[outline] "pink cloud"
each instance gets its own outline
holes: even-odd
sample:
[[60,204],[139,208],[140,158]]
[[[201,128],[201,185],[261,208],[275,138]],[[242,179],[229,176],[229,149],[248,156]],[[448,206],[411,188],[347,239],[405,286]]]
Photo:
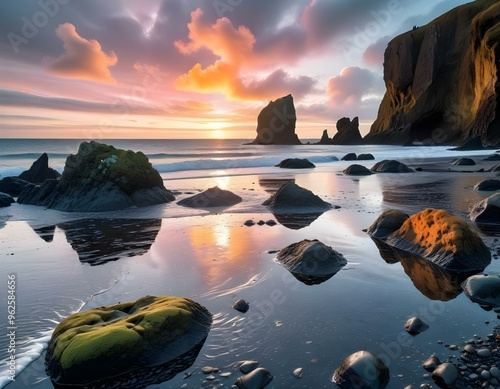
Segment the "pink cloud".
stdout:
[[341,104],[349,106],[359,104],[363,98],[373,92],[376,85],[376,76],[368,70],[357,67],[345,67],[338,76],[331,77],[328,82],[327,91],[331,101],[336,104]]
[[87,80],[102,83],[112,84],[116,82],[108,68],[117,64],[118,60],[116,55],[113,51],[106,53],[102,50],[101,45],[95,40],[88,40],[82,37],[78,34],[74,25],[70,23],[65,23],[56,28],[56,35],[64,42],[64,46],[65,53],[52,61],[49,66],[49,72],[63,77]]

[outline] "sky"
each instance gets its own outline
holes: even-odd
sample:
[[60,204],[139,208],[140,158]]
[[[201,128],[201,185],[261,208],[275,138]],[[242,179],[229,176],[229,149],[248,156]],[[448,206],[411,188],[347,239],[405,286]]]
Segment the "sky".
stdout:
[[254,139],[258,112],[271,101],[288,94],[293,94],[297,115],[297,133],[301,139],[319,139],[324,128],[334,135],[336,121],[342,117],[359,117],[361,133],[365,134],[374,120],[385,89],[383,78],[383,54],[388,42],[397,35],[427,23],[443,13],[467,1],[451,0],[107,0],[1,0],[0,8],[0,138],[158,139],[217,138]]

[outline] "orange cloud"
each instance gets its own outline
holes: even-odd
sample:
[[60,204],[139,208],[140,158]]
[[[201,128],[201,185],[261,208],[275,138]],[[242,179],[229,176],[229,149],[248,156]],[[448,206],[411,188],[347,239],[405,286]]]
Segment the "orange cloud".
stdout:
[[82,79],[102,83],[112,84],[116,82],[108,68],[115,65],[118,61],[116,54],[112,51],[108,53],[103,52],[100,44],[95,40],[88,40],[82,37],[78,34],[74,25],[70,23],[65,23],[56,28],[56,35],[64,42],[64,46],[65,53],[52,61],[48,68],[50,72],[63,77]]
[[204,49],[208,50],[218,58],[213,64],[203,68],[200,63],[195,64],[188,72],[178,77],[175,83],[176,88],[180,90],[204,93],[222,93],[230,100],[268,100],[284,94],[292,93],[298,98],[312,91],[316,82],[312,79],[304,76],[296,78],[279,69],[275,69],[265,77],[257,79],[251,75],[252,70],[258,69],[265,62],[254,53],[255,37],[249,29],[244,26],[234,27],[231,21],[225,17],[219,19],[213,24],[206,23],[203,19],[203,13],[200,8],[191,13],[191,21],[188,25],[190,42],[175,41],[174,45],[183,55],[189,55]]

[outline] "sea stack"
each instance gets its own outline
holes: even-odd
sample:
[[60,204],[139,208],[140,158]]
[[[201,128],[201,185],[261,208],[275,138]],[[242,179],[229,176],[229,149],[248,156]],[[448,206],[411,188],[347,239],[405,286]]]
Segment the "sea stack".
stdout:
[[413,29],[395,38],[388,44],[384,59],[384,79],[387,90],[379,109],[378,116],[364,142],[403,145],[408,144],[461,145],[478,138],[484,146],[500,146],[500,116],[498,112],[500,89],[498,85],[500,50],[498,43],[500,39],[500,3],[495,0],[483,0],[468,3],[451,10],[425,26]]
[[288,95],[271,102],[262,110],[258,116],[257,130],[257,137],[252,144],[273,145],[298,145],[302,144],[295,132],[296,120],[296,113],[292,95]]

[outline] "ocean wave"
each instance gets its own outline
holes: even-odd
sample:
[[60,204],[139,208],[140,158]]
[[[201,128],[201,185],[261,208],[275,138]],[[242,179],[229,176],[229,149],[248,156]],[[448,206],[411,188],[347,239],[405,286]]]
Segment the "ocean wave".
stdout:
[[[283,160],[283,157],[259,157],[259,158],[215,159],[202,159],[170,163],[152,164],[160,173],[164,173],[180,171],[211,170],[221,170],[243,168],[265,167],[274,166]],[[313,163],[325,163],[339,161],[338,157],[329,155],[330,156],[318,156],[308,157],[307,159]]]
[[226,152],[208,151],[207,152],[193,153],[159,153],[147,154],[147,156],[150,160],[153,159],[164,159],[195,158],[199,159],[208,158],[227,158],[250,157],[258,157],[258,154],[254,152],[236,152],[230,151]]

